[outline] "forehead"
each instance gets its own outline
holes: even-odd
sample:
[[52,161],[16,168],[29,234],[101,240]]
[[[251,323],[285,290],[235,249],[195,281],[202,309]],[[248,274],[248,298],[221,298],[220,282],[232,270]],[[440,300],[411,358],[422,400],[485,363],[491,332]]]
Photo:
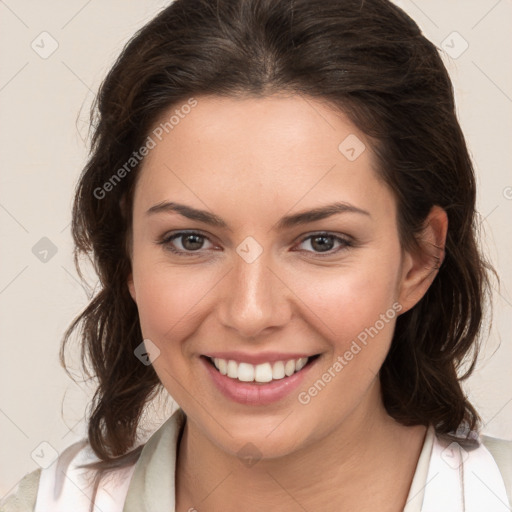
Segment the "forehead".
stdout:
[[149,134],[155,144],[144,161],[136,189],[136,202],[149,207],[155,202],[167,200],[174,194],[191,198],[192,202],[234,204],[257,207],[261,203],[290,208],[300,200],[302,206],[317,206],[329,201],[344,200],[364,207],[373,203],[389,209],[391,194],[378,177],[371,148],[365,136],[341,113],[324,102],[311,98],[281,95],[262,98],[196,97],[194,107],[181,109],[177,104],[162,115]]

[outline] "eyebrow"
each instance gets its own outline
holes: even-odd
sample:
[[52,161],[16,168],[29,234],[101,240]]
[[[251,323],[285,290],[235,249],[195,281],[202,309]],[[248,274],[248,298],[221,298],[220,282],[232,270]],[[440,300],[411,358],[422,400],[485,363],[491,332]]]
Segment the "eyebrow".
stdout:
[[[327,218],[337,214],[348,213],[354,213],[372,217],[369,212],[344,202],[337,202],[328,205],[282,217],[275,225],[274,229],[281,230],[313,222]],[[194,208],[179,203],[167,201],[163,201],[153,206],[147,210],[146,215],[151,215],[159,213],[170,213],[175,212],[189,219],[198,221],[213,226],[223,228],[228,228],[228,224],[220,217],[210,212]]]

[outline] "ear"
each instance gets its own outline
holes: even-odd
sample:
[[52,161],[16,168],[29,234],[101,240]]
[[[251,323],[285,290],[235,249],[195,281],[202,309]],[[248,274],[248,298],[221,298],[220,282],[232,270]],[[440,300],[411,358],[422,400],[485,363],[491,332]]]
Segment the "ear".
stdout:
[[131,296],[135,303],[136,303],[136,296],[133,278],[133,273],[130,273],[127,280],[127,285]]
[[424,223],[424,227],[418,240],[418,247],[411,251],[405,252],[402,264],[402,278],[400,286],[399,302],[403,307],[402,313],[406,312],[419,302],[433,282],[444,259],[446,238],[448,226],[448,218],[445,210],[438,206],[433,206]]

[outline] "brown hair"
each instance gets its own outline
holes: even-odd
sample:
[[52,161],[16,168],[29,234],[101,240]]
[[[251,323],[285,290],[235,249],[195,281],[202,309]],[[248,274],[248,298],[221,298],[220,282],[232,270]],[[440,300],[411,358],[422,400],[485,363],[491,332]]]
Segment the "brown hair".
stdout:
[[[353,123],[375,141],[372,148],[378,158],[380,175],[394,192],[398,206],[400,239],[404,247],[413,247],[432,205],[438,205],[447,211],[449,222],[445,259],[423,300],[397,319],[392,345],[380,373],[384,404],[389,414],[404,425],[433,424],[438,433],[448,433],[463,424],[474,430],[481,420],[463,392],[460,381],[473,371],[477,356],[484,295],[488,290],[487,266],[476,244],[475,191],[474,171],[456,115],[451,81],[435,46],[424,37],[416,24],[400,9],[387,0],[175,0],[129,41],[100,88],[93,115],[92,153],[78,183],[73,210],[72,232],[76,246],[75,262],[79,271],[79,256],[91,256],[102,287],[84,311],[74,321],[64,336],[61,358],[72,331],[80,330],[83,366],[99,380],[93,401],[88,430],[89,443],[106,468],[132,461],[141,449],[130,452],[137,443],[137,427],[145,406],[162,387],[153,368],[140,363],[133,351],[143,340],[136,307],[126,286],[130,268],[129,243],[133,192],[139,163],[105,192],[105,185],[143,144],[153,126],[168,109],[204,95],[259,96],[285,92],[323,100],[347,114]],[[464,375],[457,375],[464,364],[469,363]]]

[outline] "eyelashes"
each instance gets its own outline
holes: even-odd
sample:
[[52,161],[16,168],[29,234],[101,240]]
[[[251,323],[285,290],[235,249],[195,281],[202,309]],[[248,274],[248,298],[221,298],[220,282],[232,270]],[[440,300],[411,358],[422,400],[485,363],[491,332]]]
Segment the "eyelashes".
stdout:
[[[161,245],[167,250],[174,254],[185,257],[202,255],[206,252],[211,250],[222,251],[222,248],[214,244],[207,235],[197,231],[181,231],[165,235],[156,243]],[[318,256],[331,256],[349,248],[354,246],[353,238],[329,232],[317,232],[301,238],[299,242],[290,251],[297,252],[309,253]],[[300,249],[304,244],[310,247]]]
[[[158,242],[170,251],[178,254],[193,255],[198,253],[199,249],[203,249],[204,242],[207,241],[211,244],[211,242],[208,237],[198,232],[179,232],[174,234],[166,236]],[[181,239],[181,248],[176,248],[173,244]],[[184,240],[188,248],[183,244]]]
[[[333,254],[339,252],[339,251],[352,246],[351,241],[344,237],[326,232],[310,235],[302,239],[300,246],[307,241],[313,250],[308,252],[312,252],[315,254]],[[337,244],[338,244],[335,250],[332,248]],[[315,247],[321,250],[314,250]]]

